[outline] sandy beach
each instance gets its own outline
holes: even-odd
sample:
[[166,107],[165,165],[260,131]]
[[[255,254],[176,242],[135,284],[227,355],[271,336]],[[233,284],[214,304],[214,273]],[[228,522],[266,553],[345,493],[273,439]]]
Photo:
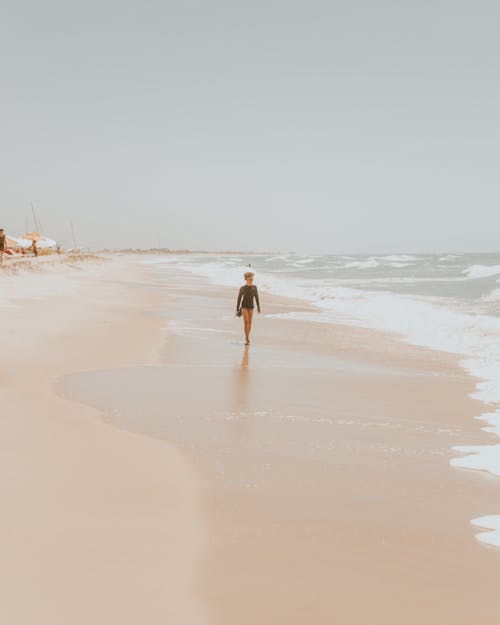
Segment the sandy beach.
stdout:
[[150,315],[156,295],[142,286],[141,270],[126,261],[105,261],[68,267],[55,262],[44,264],[44,269],[6,277],[1,274],[2,310],[0,393],[2,409],[0,445],[4,468],[0,476],[1,517],[0,622],[11,625],[31,623],[39,625],[98,625],[150,623],[203,623],[205,610],[193,595],[193,579],[205,533],[198,508],[198,478],[185,458],[165,442],[143,437],[101,423],[98,411],[60,398],[52,390],[58,378],[71,372],[149,363],[158,358],[161,320]]
[[286,2],[185,2],[6,0],[0,25],[3,50],[0,260],[0,625],[500,625],[500,188],[498,181],[500,6],[499,2]]
[[310,309],[301,301],[262,295],[263,315],[255,319],[251,346],[244,347],[240,320],[233,318],[236,290],[211,286],[205,278],[167,267],[159,277],[153,267],[128,256],[81,266],[10,276],[8,285],[18,290],[2,304],[0,392],[2,400],[1,544],[2,548],[0,622],[12,625],[116,625],[121,624],[292,625],[360,625],[366,622],[388,625],[496,625],[500,620],[497,583],[500,572],[500,550],[479,545],[469,519],[491,512],[498,498],[498,481],[487,474],[449,467],[453,445],[490,443],[496,437],[483,431],[473,417],[485,410],[470,397],[475,381],[464,373],[454,356],[408,345],[384,333],[344,326],[274,318],[269,314]]

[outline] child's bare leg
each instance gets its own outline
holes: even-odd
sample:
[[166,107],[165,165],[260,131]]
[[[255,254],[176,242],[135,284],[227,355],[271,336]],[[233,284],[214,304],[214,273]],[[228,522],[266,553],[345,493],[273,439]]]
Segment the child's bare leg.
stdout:
[[245,340],[247,345],[249,342],[250,327],[249,318],[249,313],[252,312],[248,309],[242,309],[244,321],[244,326]]
[[249,344],[250,340],[250,336],[253,314],[253,310],[251,309],[243,309],[243,313],[245,325],[244,326],[245,330],[245,334],[246,344]]

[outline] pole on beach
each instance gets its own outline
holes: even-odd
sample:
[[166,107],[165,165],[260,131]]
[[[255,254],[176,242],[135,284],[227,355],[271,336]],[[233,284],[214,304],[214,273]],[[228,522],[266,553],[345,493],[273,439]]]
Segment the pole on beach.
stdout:
[[32,202],[31,201],[31,206],[34,224],[34,230],[35,232],[39,232],[39,225],[37,221],[37,217],[36,215],[35,208]]
[[75,232],[73,222],[74,221],[70,220],[70,225],[72,234],[73,246],[75,249],[77,246]]
[[[77,249],[77,243],[74,226],[73,222],[70,218],[70,224],[72,236],[73,244],[74,251],[75,250]],[[80,260],[83,260],[83,256],[81,252],[79,250]]]

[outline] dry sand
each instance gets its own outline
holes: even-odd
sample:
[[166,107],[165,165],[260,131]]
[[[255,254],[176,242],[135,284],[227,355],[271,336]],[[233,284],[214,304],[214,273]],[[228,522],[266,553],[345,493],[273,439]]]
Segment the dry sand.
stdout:
[[205,537],[198,507],[198,480],[187,461],[164,441],[155,440],[103,425],[95,410],[58,398],[51,390],[58,377],[71,372],[152,362],[157,356],[161,320],[150,315],[156,295],[141,286],[141,270],[123,260],[117,262],[87,263],[76,269],[52,265],[41,273],[21,273],[12,280],[0,275],[2,329],[0,335],[0,399],[2,407],[0,449],[3,470],[0,474],[0,554],[0,624],[10,625],[124,625],[206,622],[203,608],[193,593],[194,574]]
[[[163,275],[164,287],[128,260],[118,260],[67,278],[67,290],[51,301],[23,302],[4,313],[13,334],[2,333],[1,349],[10,356],[1,369],[3,412],[1,441],[5,469],[0,478],[0,492],[3,501],[0,623],[50,625],[97,624],[334,625],[498,625],[500,619],[497,581],[500,575],[500,551],[477,543],[469,519],[498,511],[499,482],[485,474],[450,468],[451,445],[494,441],[472,417],[484,411],[482,404],[467,397],[474,387],[452,356],[405,345],[391,337],[366,330],[256,316],[251,347],[243,347],[240,322],[232,317],[235,293],[221,288],[216,296],[204,280],[172,269]],[[282,312],[303,307],[299,302],[263,296],[264,313]],[[41,348],[49,349],[43,360],[32,355]],[[167,317],[152,316],[151,311],[164,311]]]

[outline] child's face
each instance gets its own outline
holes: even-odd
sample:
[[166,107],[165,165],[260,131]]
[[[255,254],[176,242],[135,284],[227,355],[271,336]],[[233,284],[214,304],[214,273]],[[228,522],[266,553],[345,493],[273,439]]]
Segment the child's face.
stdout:
[[248,276],[250,277],[246,277],[246,281],[247,285],[251,285],[253,282],[253,276]]

